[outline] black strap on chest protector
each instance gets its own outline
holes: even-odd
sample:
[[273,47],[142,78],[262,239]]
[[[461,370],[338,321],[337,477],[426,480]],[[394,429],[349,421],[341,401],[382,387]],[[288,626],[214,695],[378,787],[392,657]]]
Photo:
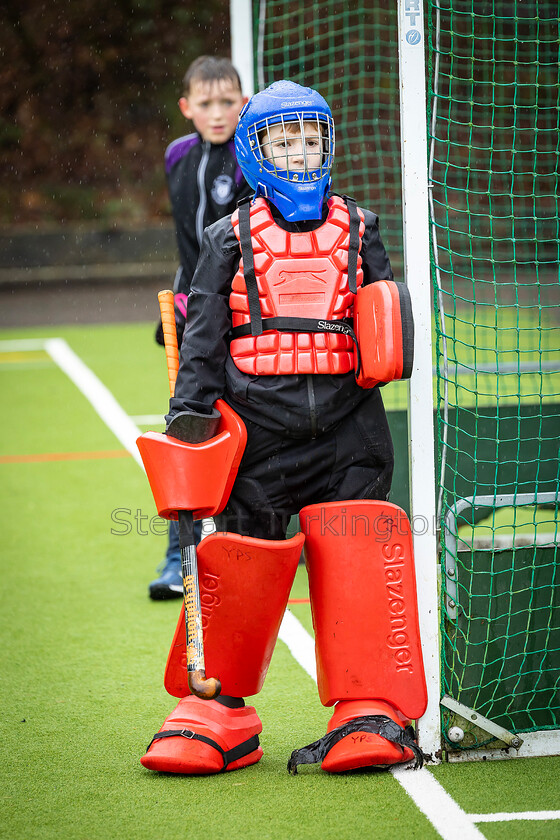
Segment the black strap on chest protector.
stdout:
[[[357,339],[353,329],[351,319],[335,319],[331,320],[293,317],[278,317],[263,319],[260,304],[258,288],[254,267],[254,258],[250,225],[250,199],[246,199],[238,205],[239,238],[243,260],[245,282],[248,300],[250,323],[232,328],[231,335],[233,339],[248,335],[259,336],[265,330],[275,330],[281,332],[298,332],[313,333],[330,332],[348,335],[352,338],[357,350],[358,365],[357,374],[360,369],[360,360]],[[348,282],[350,293],[357,294],[357,267],[360,242],[359,237],[360,220],[355,200],[343,195],[349,214]]]
[[350,293],[357,294],[357,269],[359,249],[360,244],[359,235],[360,220],[357,208],[357,204],[355,200],[347,196],[342,196],[345,202],[349,213],[349,239],[348,262],[348,282]]
[[254,267],[254,258],[250,226],[250,200],[245,200],[239,204],[238,211],[240,244],[243,261],[243,270],[248,299],[250,322],[250,332],[252,336],[257,336],[263,333],[262,315],[257,284]]

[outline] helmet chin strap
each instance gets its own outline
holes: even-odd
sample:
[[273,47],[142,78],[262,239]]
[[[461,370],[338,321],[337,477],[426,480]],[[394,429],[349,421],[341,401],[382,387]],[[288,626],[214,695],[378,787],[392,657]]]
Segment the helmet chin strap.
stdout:
[[272,200],[271,196],[269,195],[269,191],[267,185],[258,181],[257,186],[255,193],[255,198],[260,197],[264,197],[264,198]]

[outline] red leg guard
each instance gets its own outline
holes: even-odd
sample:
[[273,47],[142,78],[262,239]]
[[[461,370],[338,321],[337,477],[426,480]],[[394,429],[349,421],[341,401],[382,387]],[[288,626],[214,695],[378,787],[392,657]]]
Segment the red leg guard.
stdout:
[[174,711],[169,715],[140,762],[150,770],[190,775],[211,774],[227,770],[239,769],[259,761],[263,754],[257,736],[262,730],[262,724],[254,708],[247,706],[235,709],[229,708],[213,700],[205,700],[189,695],[181,700]]
[[[245,697],[255,695],[261,690],[272,655],[303,545],[304,536],[299,534],[289,540],[271,541],[230,534],[219,533],[205,538],[198,547],[198,561],[205,654],[206,674],[220,679],[224,696]],[[189,693],[187,681],[184,614],[182,610],[168,658],[165,677],[165,687],[172,696],[183,697]]]
[[[319,694],[324,706],[337,705],[329,726],[329,732],[357,718],[383,715],[402,729],[425,712],[427,697],[418,624],[418,612],[410,525],[404,511],[394,505],[379,501],[348,501],[309,506],[300,512],[301,527],[306,537],[305,549],[315,636]],[[330,749],[322,763],[323,769],[334,772],[375,765],[387,766],[414,758],[412,751],[377,734],[359,730],[347,735]]]
[[305,549],[316,643],[319,694],[323,705],[329,706],[340,700],[374,698],[388,702],[409,718],[416,719],[425,712],[427,697],[420,640],[411,530],[406,514],[396,506],[382,501],[348,501],[309,506],[300,512],[301,527],[306,537]]
[[[204,634],[206,673],[220,678],[223,694],[238,698],[254,695],[260,691],[266,675],[299,560],[304,539],[301,534],[284,541],[267,541],[231,534],[215,534],[203,540],[197,548]],[[263,756],[257,737],[263,727],[253,707],[229,708],[214,700],[203,700],[188,694],[184,615],[182,609],[167,663],[165,685],[169,693],[183,698],[166,720],[140,762],[149,769],[184,774],[206,774],[238,769],[257,762]]]

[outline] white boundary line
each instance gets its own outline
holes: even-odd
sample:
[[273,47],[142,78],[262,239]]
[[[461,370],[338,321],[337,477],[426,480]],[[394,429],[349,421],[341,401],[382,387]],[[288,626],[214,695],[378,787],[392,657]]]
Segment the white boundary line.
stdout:
[[528,812],[498,813],[492,814],[469,814],[469,816],[475,823],[484,822],[509,822],[519,820],[535,821],[556,820],[560,820],[560,811],[544,811],[536,812],[530,811]]
[[279,637],[287,646],[290,652],[294,658],[315,682],[317,682],[317,678],[314,640],[301,624],[297,618],[291,613],[289,609],[286,609],[279,633]]
[[392,771],[394,778],[400,783],[419,809],[426,817],[444,840],[484,840],[484,836],[474,823],[472,816],[464,812],[429,771],[425,768],[415,771],[400,767]]
[[[412,771],[397,767],[392,774],[444,840],[484,840],[484,835],[475,827],[474,822],[505,821],[527,819],[537,820],[560,819],[560,811],[528,812],[513,814],[466,814],[447,793],[427,769]],[[63,338],[52,338],[27,342],[27,349],[45,349],[53,360],[78,388],[101,418],[143,469],[142,463],[136,445],[136,439],[140,432],[109,390],[73,351]],[[314,647],[314,640],[292,613],[286,610],[278,636],[288,647],[293,657],[315,681],[317,680]],[[7,344],[16,345],[17,342],[0,342],[0,350],[5,350]],[[24,342],[9,349],[24,349]]]
[[87,399],[101,418],[142,469],[144,469],[136,441],[141,432],[117,401],[113,395],[84,362],[77,356],[64,339],[60,338],[52,338],[44,340],[44,349]]
[[44,350],[46,339],[22,339],[4,340],[0,341],[0,352],[6,352]]
[[[484,836],[476,827],[473,821],[446,792],[427,769],[423,768],[415,771],[399,768],[393,771],[394,778],[399,782],[418,808],[428,819],[444,840],[484,840]],[[292,613],[287,609],[280,630],[279,637],[288,647],[292,656],[316,682],[316,674],[314,650],[314,640]]]

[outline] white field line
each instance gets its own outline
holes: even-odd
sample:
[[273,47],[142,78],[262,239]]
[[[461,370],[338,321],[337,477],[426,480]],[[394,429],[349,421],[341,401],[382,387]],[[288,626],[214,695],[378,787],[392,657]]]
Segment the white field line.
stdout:
[[[428,770],[424,768],[414,771],[400,768],[393,771],[394,778],[398,781],[420,810],[428,819],[444,840],[484,840],[484,836],[476,827],[473,821],[443,789]],[[279,638],[286,643],[292,655],[310,676],[316,681],[316,671],[314,651],[314,640],[292,613],[287,609],[279,633]]]
[[286,644],[292,655],[315,682],[317,681],[314,639],[310,635],[303,627],[297,618],[287,609],[283,618],[279,633],[279,638]]
[[[523,814],[470,815],[465,813],[425,768],[415,771],[398,768],[393,771],[394,777],[401,785],[444,840],[484,840],[484,836],[475,826],[474,822],[528,819],[560,819],[560,812],[527,812],[530,816]],[[132,420],[124,411],[109,390],[61,338],[15,342],[0,342],[0,351],[44,349],[84,395],[101,418],[142,468],[142,464],[136,445],[136,439],[140,432]],[[316,671],[314,649],[314,640],[292,613],[287,609],[280,630],[279,637],[287,646],[296,660],[316,682]]]
[[533,821],[556,820],[560,820],[560,811],[541,811],[537,812],[531,811],[526,812],[501,813],[489,814],[469,814],[469,816],[475,823],[484,822],[503,822],[521,820]]
[[0,352],[14,352],[19,351],[23,352],[27,351],[44,350],[46,339],[24,339],[4,340],[0,341]]
[[136,438],[142,433],[106,387],[83,361],[77,356],[64,339],[58,338],[44,339],[44,349],[87,399],[97,413],[142,469],[143,465],[136,443]]
[[400,783],[419,809],[426,817],[444,840],[484,840],[484,836],[474,823],[472,816],[464,812],[426,768],[415,770],[397,767],[392,772],[395,779]]

